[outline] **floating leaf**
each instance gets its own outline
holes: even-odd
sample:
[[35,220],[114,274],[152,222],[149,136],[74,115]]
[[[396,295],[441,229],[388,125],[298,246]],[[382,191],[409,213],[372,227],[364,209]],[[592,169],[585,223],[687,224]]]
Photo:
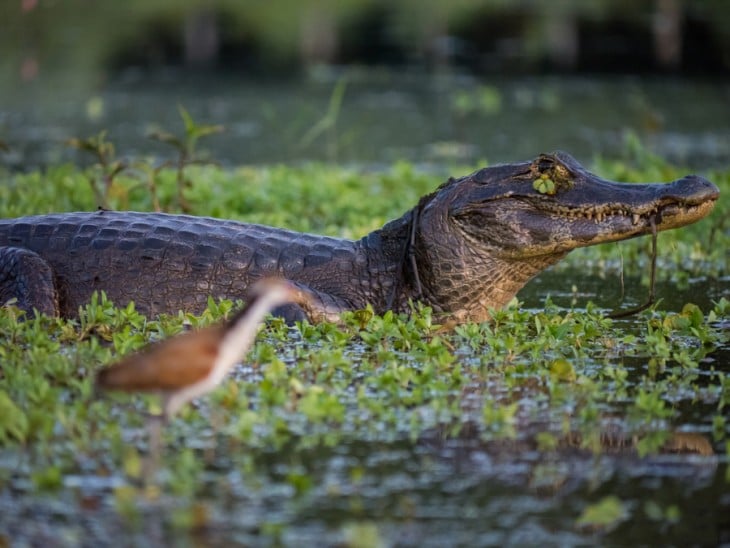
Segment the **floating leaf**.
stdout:
[[10,440],[15,440],[23,443],[26,439],[28,428],[28,422],[26,414],[20,409],[5,391],[0,391],[0,441],[6,443]]
[[626,518],[627,511],[622,502],[619,498],[613,495],[608,495],[596,503],[586,507],[581,515],[576,521],[576,525],[580,527],[594,529],[605,529],[613,527]]
[[122,464],[126,476],[135,479],[141,478],[143,470],[142,458],[134,445],[130,445],[125,448]]
[[57,466],[50,466],[32,474],[32,480],[36,487],[38,489],[42,491],[53,491],[59,489],[63,483],[63,479],[61,471]]
[[565,382],[574,382],[576,379],[576,374],[574,368],[568,360],[561,358],[553,361],[550,365],[550,373],[553,380]]
[[343,534],[346,540],[345,546],[356,548],[379,548],[388,545],[383,540],[380,534],[377,523],[371,522],[352,522],[343,526]]

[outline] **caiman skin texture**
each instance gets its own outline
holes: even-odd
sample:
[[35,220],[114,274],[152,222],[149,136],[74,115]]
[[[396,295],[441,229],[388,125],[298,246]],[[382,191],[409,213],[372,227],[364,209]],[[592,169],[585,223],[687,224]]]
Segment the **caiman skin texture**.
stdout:
[[103,291],[119,307],[133,301],[140,312],[150,316],[182,310],[199,313],[206,307],[209,297],[239,299],[253,281],[272,274],[295,282],[312,305],[293,305],[278,311],[288,319],[337,320],[340,312],[372,305],[376,313],[408,310],[409,300],[419,300],[455,322],[488,320],[490,311],[506,304],[531,278],[578,247],[625,239],[648,233],[687,225],[708,215],[719,195],[717,187],[699,176],[688,176],[668,184],[628,184],[606,181],[590,173],[566,153],[542,155],[532,161],[488,167],[460,179],[450,179],[398,219],[356,241],[314,235],[258,225],[194,216],[107,211],[42,215],[0,221],[0,305],[14,298],[21,309],[74,317],[95,291]]

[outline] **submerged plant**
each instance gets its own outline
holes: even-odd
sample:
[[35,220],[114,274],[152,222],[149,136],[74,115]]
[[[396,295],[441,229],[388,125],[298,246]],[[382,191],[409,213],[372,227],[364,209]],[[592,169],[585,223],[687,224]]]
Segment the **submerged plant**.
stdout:
[[[198,141],[202,138],[224,131],[224,127],[220,125],[202,125],[195,122],[192,117],[184,107],[179,104],[178,109],[184,125],[184,131],[182,135],[177,135],[161,129],[152,131],[148,134],[150,138],[172,146],[177,152],[177,159],[173,162],[167,163],[176,169],[177,193],[178,205],[182,211],[191,212],[191,207],[184,195],[185,189],[192,186],[192,181],[186,174],[186,169],[189,165],[212,163],[199,155],[197,149]],[[157,175],[157,171],[153,171],[151,175]]]
[[323,116],[304,134],[300,141],[300,147],[308,147],[317,139],[322,135],[326,134],[328,138],[328,157],[332,160],[336,160],[338,139],[337,134],[337,123],[339,116],[347,85],[347,81],[345,77],[341,77],[334,87],[331,94],[327,110]]
[[107,133],[104,129],[97,134],[86,138],[72,138],[67,141],[67,145],[90,154],[96,159],[96,163],[88,170],[86,176],[96,200],[97,206],[109,210],[109,198],[114,189],[115,180],[118,175],[128,168],[128,164],[124,160],[117,159],[114,144],[106,139]]

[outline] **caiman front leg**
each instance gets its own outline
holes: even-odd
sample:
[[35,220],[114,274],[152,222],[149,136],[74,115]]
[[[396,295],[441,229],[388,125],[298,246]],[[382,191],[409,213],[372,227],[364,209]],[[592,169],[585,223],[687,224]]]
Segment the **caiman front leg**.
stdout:
[[293,282],[302,294],[300,300],[303,304],[288,304],[277,307],[272,312],[273,316],[281,317],[289,324],[306,319],[311,323],[328,322],[338,323],[340,314],[344,311],[360,308],[337,296],[324,292],[317,291],[304,284]]
[[59,316],[59,310],[58,295],[55,287],[53,272],[49,264],[37,254],[27,249],[11,247],[0,247],[0,307],[12,299],[16,299],[14,305],[32,315],[34,309],[41,313],[52,316]]

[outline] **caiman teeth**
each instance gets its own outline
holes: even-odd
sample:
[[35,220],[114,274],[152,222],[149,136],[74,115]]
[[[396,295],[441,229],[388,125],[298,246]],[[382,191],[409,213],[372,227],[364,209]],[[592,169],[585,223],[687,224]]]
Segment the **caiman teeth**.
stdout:
[[[637,226],[664,210],[666,206],[658,205],[649,206],[643,209],[633,210],[628,207],[617,204],[608,206],[584,208],[565,206],[559,206],[548,209],[551,213],[571,221],[592,221],[597,224],[607,222],[613,218],[621,217],[631,222],[633,226]],[[686,210],[695,206],[680,203],[675,205]]]

